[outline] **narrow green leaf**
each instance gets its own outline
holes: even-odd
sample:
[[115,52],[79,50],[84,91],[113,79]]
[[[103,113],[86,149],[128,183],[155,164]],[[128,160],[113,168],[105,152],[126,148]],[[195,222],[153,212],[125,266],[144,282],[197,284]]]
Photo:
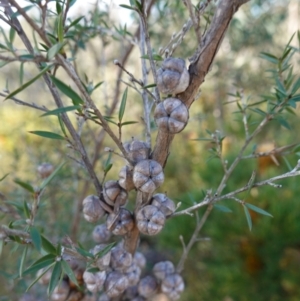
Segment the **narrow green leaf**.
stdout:
[[[162,56],[161,58],[161,56],[157,54],[153,54],[152,57],[153,60],[156,61],[162,61],[164,60]],[[146,59],[150,59],[149,55],[147,54],[142,56],[141,57],[141,58]]]
[[57,174],[63,166],[65,163],[66,162],[62,162],[50,175],[50,176],[45,179],[42,183],[40,189],[43,190],[50,182]]
[[56,11],[58,15],[61,14],[62,10],[62,8],[59,2],[60,1],[56,1]]
[[60,52],[60,51],[63,47],[65,44],[66,43],[59,42],[55,44],[50,48],[49,48],[47,52],[47,56],[48,60],[50,60],[54,58],[56,54]]
[[18,88],[14,91],[10,93],[10,94],[6,96],[4,100],[6,100],[13,97],[14,96],[29,86],[45,73],[53,66],[50,65],[48,65],[37,74],[39,75],[37,75],[29,81],[24,84],[20,87]]
[[66,129],[61,116],[60,115],[56,116],[58,117],[59,124],[62,131],[65,136],[66,138],[67,136],[67,134]]
[[248,209],[244,204],[243,206],[244,210],[247,221],[250,231],[252,230],[252,220]]
[[34,246],[40,253],[41,251],[42,242],[40,234],[36,227],[32,226],[30,229],[30,235]]
[[1,179],[0,177],[0,182],[4,180],[9,174],[8,172],[7,174],[5,174]]
[[52,267],[53,265],[54,267],[55,262],[54,262],[46,269],[36,278],[35,279],[31,284],[27,287],[26,292],[28,292],[34,284],[48,272]]
[[70,106],[59,108],[49,111],[45,113],[40,116],[41,117],[52,115],[57,115],[71,111],[77,110],[81,108],[81,106],[77,106],[79,105],[75,106]]
[[126,88],[123,94],[122,99],[119,110],[119,122],[120,124],[123,118],[126,106],[127,98],[127,96],[128,88]]
[[128,122],[124,122],[120,124],[121,127],[127,125],[139,123],[136,121],[126,121]]
[[96,273],[100,271],[99,268],[95,267],[91,267],[93,268],[87,268],[87,271],[91,273]]
[[112,168],[113,164],[107,164],[109,165],[105,166],[104,171],[106,173],[108,173],[111,168]]
[[29,184],[18,179],[15,179],[14,182],[26,190],[32,193],[35,193],[35,191],[33,187]]
[[154,83],[152,84],[148,84],[150,85],[143,86],[143,89],[148,89],[149,88],[156,87],[156,84]]
[[94,258],[94,255],[91,253],[87,251],[82,248],[76,247],[77,252],[83,256],[86,257]]
[[286,157],[287,156],[282,156],[287,167],[290,172],[293,168],[289,161]]
[[79,23],[81,20],[81,19],[85,18],[82,16],[80,17],[79,17],[70,23],[68,26],[69,29]]
[[62,275],[62,266],[61,261],[59,261],[55,263],[50,280],[48,288],[48,295],[50,296],[53,292],[56,287],[59,283],[60,279]]
[[21,212],[22,212],[23,208],[22,204],[21,204],[17,202],[10,201],[6,201],[4,202],[12,206],[13,206],[18,210]]
[[267,113],[258,108],[249,108],[250,110],[259,114],[265,117],[267,114]]
[[289,100],[292,101],[296,102],[300,101],[300,94],[298,94],[294,96]]
[[116,242],[114,242],[108,245],[100,251],[95,254],[96,259],[97,258],[100,258],[107,254],[116,244]]
[[72,89],[64,83],[55,77],[53,76],[51,76],[51,79],[52,81],[59,90],[67,96],[72,99],[74,105],[78,105],[83,104],[83,101],[79,95]]
[[276,80],[277,89],[284,95],[286,95],[286,90],[284,86],[279,78],[276,78],[275,82]]
[[297,92],[297,91],[300,87],[300,76],[295,83],[293,85],[291,92],[292,95]]
[[13,44],[16,32],[11,26],[9,33],[9,39],[11,44]]
[[278,122],[279,120],[280,125],[289,130],[293,130],[292,129],[290,125],[289,122],[282,118],[277,118]]
[[26,218],[30,218],[30,211],[27,203],[24,199],[23,208],[24,214]]
[[48,254],[39,259],[35,262],[28,268],[24,271],[22,275],[24,276],[25,275],[36,272],[41,269],[48,266],[54,262],[55,262],[56,258],[56,256],[52,254]]
[[28,132],[45,138],[47,138],[61,140],[65,140],[66,138],[58,134],[52,132],[44,131],[30,131]]
[[279,61],[277,57],[269,53],[263,52],[261,52],[260,55],[260,57],[266,60],[267,60],[272,63],[277,64],[278,64]]
[[28,245],[26,245],[22,254],[22,255],[19,268],[19,276],[22,277],[22,275],[24,268],[24,264],[26,259],[28,247]]
[[70,267],[68,263],[64,260],[62,260],[61,263],[64,271],[72,282],[77,286],[79,286],[79,285],[73,271]]
[[258,207],[248,203],[245,203],[245,207],[246,206],[250,209],[260,214],[268,216],[273,217],[271,214],[264,210]]
[[57,254],[55,246],[48,240],[45,236],[41,235],[42,248],[48,253],[55,255],[60,255],[58,254]]
[[128,5],[122,4],[119,5],[119,6],[124,8],[136,11],[136,9]]
[[63,43],[64,35],[63,17],[63,13],[59,12],[58,15],[59,13],[58,22],[57,29],[57,33],[58,41],[61,43]]
[[232,211],[232,210],[225,206],[221,205],[214,204],[214,208],[215,208],[220,211],[227,213],[231,213]]

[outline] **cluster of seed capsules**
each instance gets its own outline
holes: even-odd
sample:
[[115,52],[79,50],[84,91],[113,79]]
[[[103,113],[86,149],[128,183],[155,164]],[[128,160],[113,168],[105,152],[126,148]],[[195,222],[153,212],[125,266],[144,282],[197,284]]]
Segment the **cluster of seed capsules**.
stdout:
[[[112,235],[123,236],[127,234],[136,226],[141,234],[156,235],[163,229],[166,219],[175,212],[175,203],[163,193],[152,194],[164,182],[164,175],[162,166],[154,160],[150,159],[150,146],[145,142],[136,140],[123,144],[130,162],[119,171],[119,180],[110,180],[104,183],[102,196],[90,195],[83,200],[83,214],[85,219],[90,222],[95,223],[101,218],[107,215],[106,223],[96,226],[93,232],[93,239],[97,244],[90,252],[95,255],[105,248]],[[142,272],[146,262],[145,258],[141,253],[137,252],[133,255],[125,250],[121,242],[102,257],[98,258],[95,265],[100,270],[96,272],[84,271],[83,278],[87,290],[93,293],[99,293],[99,301],[115,300],[113,299],[139,301],[148,300],[159,293],[163,293],[171,300],[178,300],[184,288],[184,283],[182,278],[175,270],[173,263],[169,261],[158,262],[153,266],[152,274],[141,278]],[[163,61],[161,68],[157,72],[157,87],[162,94],[171,94],[172,96],[165,99],[156,106],[154,117],[159,130],[171,134],[176,134],[183,130],[188,121],[189,115],[188,109],[180,99],[173,97],[185,90],[189,84],[189,75],[183,59],[169,57]],[[132,213],[125,207],[128,200],[128,192],[134,189],[151,197],[149,202]],[[50,298],[54,301],[67,300],[59,297],[56,291]],[[111,210],[107,211],[108,205]]]
[[[99,244],[92,250],[96,254],[100,249],[105,247],[104,241],[112,234],[121,236],[126,234],[132,230],[136,223],[140,233],[148,235],[156,235],[163,229],[166,219],[175,212],[175,203],[164,194],[160,193],[153,195],[154,191],[164,182],[164,175],[162,166],[157,162],[149,158],[150,154],[150,148],[148,144],[142,141],[134,140],[123,145],[132,164],[124,166],[121,170],[117,181],[110,180],[103,184],[103,198],[106,204],[112,207],[114,212],[107,215],[106,224],[97,226],[93,233],[94,240]],[[103,257],[99,259],[100,263],[98,267],[100,272],[94,274],[86,271],[82,277],[89,291],[104,291],[99,300],[107,300],[122,295],[124,300],[132,300],[139,301],[146,300],[159,292],[166,294],[172,300],[178,300],[184,288],[183,278],[175,272],[174,265],[169,261],[159,262],[153,268],[153,274],[140,279],[145,260],[141,253],[137,253],[133,256],[124,250],[121,243]],[[189,111],[183,102],[173,96],[186,90],[189,84],[189,74],[185,66],[184,60],[176,58],[166,58],[157,73],[158,78],[157,87],[161,93],[173,95],[160,102],[156,107],[154,113],[155,121],[160,131],[175,134],[183,130],[188,121]],[[107,213],[100,200],[97,196],[88,196],[83,202],[83,214],[87,221],[95,222]],[[138,210],[135,215],[125,208],[128,197],[128,192],[134,189],[153,196],[149,202]]]

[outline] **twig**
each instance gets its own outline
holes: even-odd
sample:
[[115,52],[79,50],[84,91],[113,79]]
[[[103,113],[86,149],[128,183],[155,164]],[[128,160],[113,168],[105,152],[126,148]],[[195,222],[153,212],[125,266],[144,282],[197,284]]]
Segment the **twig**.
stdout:
[[[26,106],[39,110],[46,112],[49,111],[45,106],[42,107],[37,105],[33,103],[30,103],[32,104],[23,101],[15,97],[11,97],[10,99],[12,99],[15,103],[19,105]],[[5,97],[8,95],[9,94],[7,94],[0,92],[0,96]]]
[[[79,137],[68,116],[65,112],[61,114],[62,119],[73,139],[76,145],[77,150],[80,152],[83,161],[86,167],[93,182],[98,195],[100,196],[102,192],[102,187],[98,179],[90,162],[85,149]],[[24,10],[13,0],[1,0],[3,2],[7,4],[5,7],[5,12],[8,17],[11,18],[11,21],[18,34],[26,47],[30,54],[34,55],[34,50],[31,44],[20,23],[16,17],[12,18],[10,17],[13,13],[12,9],[7,3],[9,2],[16,7],[21,15],[30,23],[30,21],[35,25],[33,28],[37,27],[33,20],[29,18]],[[44,74],[43,77],[49,89],[58,108],[64,107],[61,99],[57,89],[53,86],[48,74]],[[38,33],[43,35],[43,31],[37,30]],[[47,37],[44,41],[47,42]],[[37,65],[39,68],[40,66],[38,63]]]
[[[151,150],[151,137],[150,116],[150,106],[147,91],[147,89],[143,89],[142,96],[143,100],[144,112],[144,120],[146,128],[146,141],[149,145]],[[141,56],[144,57],[145,53],[145,34],[143,30],[141,30],[140,33],[140,44],[139,42]],[[143,83],[144,86],[148,85],[147,84],[147,70],[146,61],[143,57],[141,60],[142,67]]]
[[182,255],[176,268],[177,273],[181,273],[184,267],[184,264],[187,258],[190,251],[194,244],[198,239],[199,232],[200,232],[208,217],[213,208],[213,205],[209,205],[207,209],[204,214],[200,220],[197,224],[192,236]]
[[202,36],[201,38],[200,26],[199,19],[198,22],[197,22],[193,9],[192,5],[191,0],[183,0],[184,4],[187,6],[189,13],[191,19],[193,23],[193,25],[197,39],[198,43],[201,47]]
[[[145,35],[145,40],[147,49],[147,53],[149,57],[150,64],[153,77],[155,85],[156,83],[157,85],[157,79],[156,68],[155,63],[153,59],[152,49],[150,41],[150,38],[148,30],[147,21],[146,17],[144,13],[139,12],[140,17],[142,26],[141,31],[144,31]],[[155,98],[156,102],[160,102],[160,95],[157,86],[155,88]]]
[[277,188],[281,188],[282,186],[283,185],[274,184],[273,182],[287,178],[293,177],[300,176],[300,171],[296,169],[296,171],[293,170],[289,172],[269,179],[255,183],[251,185],[248,184],[245,186],[236,190],[226,194],[218,197],[214,197],[211,199],[204,198],[204,200],[199,203],[184,210],[179,211],[173,214],[172,216],[177,216],[187,214],[204,206],[205,206],[211,202],[216,203],[226,199],[232,199],[239,200],[233,197],[240,193],[248,190],[253,187],[259,187],[267,185],[271,185],[273,187]]

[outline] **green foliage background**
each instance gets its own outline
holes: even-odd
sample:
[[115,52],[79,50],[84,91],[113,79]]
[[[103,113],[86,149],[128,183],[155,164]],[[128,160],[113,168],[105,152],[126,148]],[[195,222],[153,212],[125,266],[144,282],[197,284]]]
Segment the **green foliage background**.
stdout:
[[[186,282],[186,290],[181,300],[264,301],[299,300],[300,232],[299,214],[300,210],[298,177],[280,181],[284,188],[278,189],[268,186],[243,193],[240,198],[271,213],[274,218],[259,215],[252,211],[253,229],[249,231],[242,206],[230,199],[221,203],[231,209],[232,213],[225,213],[214,209],[187,261],[183,276]],[[224,105],[230,98],[227,94],[243,90],[244,96],[258,101],[261,94],[267,94],[272,90],[273,78],[266,71],[272,65],[258,56],[260,52],[269,52],[275,55],[280,55],[292,32],[288,32],[288,26],[292,22],[291,5],[299,10],[298,1],[260,1],[256,0],[246,5],[236,16],[232,23],[212,69],[201,89],[201,95],[193,105],[189,126],[175,139],[165,172],[166,182],[160,191],[166,191],[171,198],[182,203],[180,210],[201,199],[207,190],[216,188],[224,174],[219,159],[210,159],[210,143],[192,140],[201,137],[209,137],[206,130],[213,132],[217,129],[225,133],[224,152],[227,161],[232,162],[243,143],[244,131],[238,115],[233,112],[237,110],[236,103]],[[30,201],[29,196],[12,181],[16,177],[35,185],[40,181],[36,172],[37,165],[46,161],[56,165],[65,160],[66,164],[58,176],[52,181],[43,197],[36,224],[53,242],[57,242],[70,233],[70,222],[75,211],[74,204],[87,174],[67,155],[74,156],[64,143],[31,135],[29,130],[48,130],[56,132],[60,130],[55,117],[40,118],[40,112],[13,104],[10,100],[0,104],[0,135],[1,177],[7,173],[8,177],[0,183],[0,191],[9,200],[17,202]],[[112,59],[119,57],[124,41],[120,37],[115,41],[107,35],[97,39],[97,33],[90,30],[88,35],[78,34],[77,55],[78,69],[96,82],[107,81],[95,94],[97,105],[105,109],[109,104],[105,99],[105,89],[110,90],[109,82],[115,77],[112,71],[104,78],[100,71],[92,68],[95,48],[106,52],[108,69],[112,68]],[[195,226],[195,218],[187,215],[168,220],[162,234],[153,238],[143,237],[141,247],[149,257],[148,269],[153,263],[150,258],[167,258],[177,263],[182,253],[182,247],[179,235],[187,242]],[[298,156],[296,152],[284,158],[278,158],[279,167],[270,161],[251,159],[242,161],[228,182],[225,193],[246,185],[253,171],[257,171],[257,179],[261,180],[286,172],[297,164]],[[165,44],[176,29],[179,20],[188,18],[181,1],[157,1],[153,16],[150,20],[150,34],[155,50]],[[12,279],[18,269],[23,248],[7,246],[3,247],[0,263],[0,284],[0,300],[18,300],[31,279]],[[285,113],[284,118],[289,121],[290,129],[286,129],[278,121],[272,121],[254,142],[258,148],[268,143],[280,146],[299,142],[298,107],[296,116]],[[40,103],[49,103],[50,99],[43,83],[40,81],[18,97]],[[2,68],[1,87],[5,88],[5,80],[9,78],[9,86],[12,90],[18,86],[19,65],[14,63]],[[134,91],[130,91],[126,114],[128,120],[138,120],[142,113],[139,97]],[[81,219],[79,241],[88,248],[93,246],[91,235],[94,226]],[[191,33],[177,50],[176,56],[189,57],[193,52],[195,39]],[[93,144],[93,132],[97,131],[97,125],[90,125],[91,131],[87,131],[83,138],[85,144],[91,151]],[[134,126],[134,134],[129,126],[124,134],[126,139],[142,137],[142,125]],[[92,14],[93,25],[108,21],[106,13],[96,10]],[[117,157],[113,157],[114,165],[107,178],[116,178],[123,161]],[[103,176],[103,164],[107,157],[105,152],[99,158],[96,175]],[[129,69],[138,69],[137,56],[135,52],[129,63]],[[1,213],[1,224],[9,223],[13,218]],[[27,266],[36,258],[37,252],[33,250],[28,257]],[[29,65],[24,76],[31,78],[34,72]],[[44,289],[36,286],[35,293],[43,297]],[[294,62],[294,70],[299,70],[299,53]],[[104,145],[113,147],[112,142],[106,137]],[[111,52],[112,46],[117,44],[119,48]],[[291,42],[298,47],[296,38]],[[254,117],[254,121],[259,120],[259,116]],[[90,195],[95,191],[90,187]],[[247,153],[252,151],[253,143]],[[198,211],[200,217],[203,210]]]

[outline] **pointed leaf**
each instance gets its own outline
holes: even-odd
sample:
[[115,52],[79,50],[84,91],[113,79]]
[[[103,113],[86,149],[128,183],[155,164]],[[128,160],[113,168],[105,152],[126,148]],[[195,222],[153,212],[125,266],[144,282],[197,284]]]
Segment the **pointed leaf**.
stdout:
[[72,89],[64,83],[55,77],[53,76],[51,76],[51,79],[52,81],[59,90],[67,96],[72,99],[74,105],[78,105],[83,104],[83,101],[79,95]]
[[54,262],[55,262],[56,258],[56,256],[52,254],[48,254],[39,259],[35,262],[28,268],[24,271],[22,275],[24,276],[25,275],[36,272],[41,269],[48,266]]
[[23,85],[7,95],[4,100],[6,100],[13,97],[14,96],[29,86],[45,73],[53,66],[49,65],[48,65],[33,78],[29,81],[24,84]]
[[58,13],[60,14],[58,18],[57,33],[58,40],[61,44],[63,42],[64,34],[63,18],[63,13]]
[[76,247],[77,252],[83,256],[86,257],[94,258],[94,255],[91,253],[87,251],[82,248]]
[[22,255],[19,268],[19,276],[22,277],[23,270],[24,268],[24,264],[26,259],[28,247],[28,245],[26,245],[22,254]]
[[24,214],[26,218],[30,218],[30,210],[26,201],[24,199],[23,208]]
[[71,111],[77,110],[81,108],[81,106],[77,106],[79,105],[75,106],[69,106],[55,109],[47,112],[40,116],[41,117],[52,115],[57,115]]
[[294,96],[290,99],[290,101],[294,101],[295,102],[300,101],[300,94],[298,94]]
[[59,124],[62,131],[65,136],[66,138],[67,136],[67,134],[64,123],[63,122],[62,118],[59,114],[57,117],[58,117]]
[[297,91],[300,87],[300,76],[295,83],[293,85],[291,92],[292,95],[297,92]]
[[14,28],[13,30],[12,26],[10,29],[9,36],[10,43],[13,44],[16,32]]
[[127,98],[127,96],[128,88],[126,88],[123,94],[122,99],[119,110],[119,120],[120,124],[123,118],[126,106]]
[[221,205],[214,204],[214,208],[215,208],[220,211],[227,213],[231,213],[232,211],[232,210],[225,206]]
[[243,206],[244,210],[247,221],[250,231],[252,230],[252,220],[248,209],[244,204]]
[[64,271],[72,282],[77,286],[79,286],[79,285],[73,271],[70,267],[68,263],[64,260],[62,260],[61,263]]
[[126,121],[128,122],[124,122],[120,124],[121,127],[127,125],[139,123],[136,121]]
[[30,229],[30,234],[33,244],[38,251],[40,252],[41,250],[42,243],[40,234],[36,227],[33,227],[33,225]]
[[30,131],[28,132],[42,137],[53,139],[61,140],[65,140],[66,138],[58,134],[52,132],[44,131]]
[[33,187],[29,184],[18,179],[15,179],[14,182],[26,190],[32,193],[35,193],[35,191]]
[[143,86],[143,89],[148,89],[149,88],[156,87],[156,84],[154,83],[152,84],[148,84],[150,85]]
[[45,179],[42,183],[40,189],[43,190],[49,183],[57,174],[63,166],[65,163],[66,162],[62,162],[50,175],[50,176]]
[[27,293],[35,283],[39,281],[38,280],[44,276],[52,267],[53,265],[54,267],[55,262],[53,262],[50,266],[41,273],[27,288],[26,291]]
[[58,54],[61,50],[65,44],[66,43],[62,43],[61,42],[54,44],[52,47],[47,50],[47,56],[48,60],[50,60],[54,58],[56,54]]
[[260,57],[266,60],[267,60],[272,63],[277,64],[278,64],[279,61],[277,57],[269,53],[263,52],[261,52],[260,55]]
[[258,207],[248,203],[245,203],[245,207],[246,206],[250,209],[260,214],[268,216],[273,217],[271,214],[264,210]]
[[96,258],[100,258],[107,254],[116,244],[116,242],[114,242],[108,245],[100,251],[97,253],[95,255]]
[[122,4],[118,6],[128,9],[133,10],[135,11],[136,9],[128,5]]
[[50,280],[48,288],[48,295],[50,296],[53,292],[56,287],[59,283],[60,279],[62,275],[62,266],[60,261],[59,261],[55,263]]
[[48,253],[52,254],[53,255],[60,255],[58,254],[57,254],[55,246],[48,240],[45,236],[41,235],[42,248]]

